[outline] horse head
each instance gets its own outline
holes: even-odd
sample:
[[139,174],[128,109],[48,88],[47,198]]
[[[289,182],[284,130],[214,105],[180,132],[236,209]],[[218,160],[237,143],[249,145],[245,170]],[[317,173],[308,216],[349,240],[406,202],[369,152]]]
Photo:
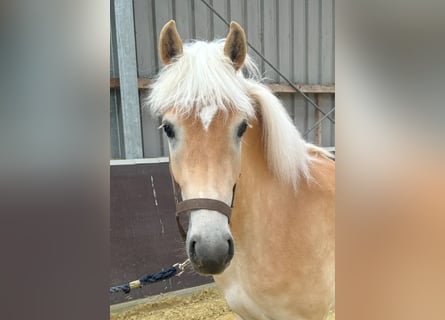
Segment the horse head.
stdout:
[[[222,273],[229,264],[234,254],[235,247],[230,228],[230,207],[234,198],[234,188],[240,174],[243,135],[248,127],[248,121],[254,114],[250,99],[240,83],[240,70],[246,59],[247,46],[244,30],[236,23],[232,22],[225,42],[195,42],[189,46],[183,45],[173,20],[165,25],[161,31],[159,46],[161,59],[165,65],[153,87],[150,99],[151,108],[162,117],[162,127],[169,143],[171,173],[179,187],[183,201],[209,199],[218,205],[192,206],[189,217],[189,226],[186,239],[186,250],[194,268],[198,273],[207,275]],[[218,210],[219,204],[228,210]]]

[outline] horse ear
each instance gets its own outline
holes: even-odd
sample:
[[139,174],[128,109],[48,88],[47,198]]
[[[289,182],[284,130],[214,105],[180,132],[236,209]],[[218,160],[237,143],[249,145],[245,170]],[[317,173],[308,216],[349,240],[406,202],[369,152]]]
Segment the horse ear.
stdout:
[[225,42],[224,51],[225,55],[229,57],[233,63],[235,70],[240,69],[243,65],[246,57],[247,51],[247,45],[245,33],[241,26],[233,20],[230,24],[230,30]]
[[160,53],[160,57],[162,61],[165,65],[171,62],[172,58],[179,55],[183,53],[183,48],[182,41],[176,29],[176,24],[174,20],[171,20],[165,24],[160,33],[159,49]]

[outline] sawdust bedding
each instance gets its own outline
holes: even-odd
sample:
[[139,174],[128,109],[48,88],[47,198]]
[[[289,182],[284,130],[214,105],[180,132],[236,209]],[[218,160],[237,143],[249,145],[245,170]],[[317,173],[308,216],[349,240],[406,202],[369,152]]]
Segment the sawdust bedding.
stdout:
[[163,319],[174,320],[178,319],[185,320],[205,320],[209,319],[222,320],[236,320],[235,316],[230,310],[227,304],[218,291],[214,288],[204,290],[189,297],[170,297],[162,299],[156,302],[145,303],[134,307],[132,309],[117,313],[111,313],[110,320],[159,320]]
[[[167,297],[155,302],[150,302],[138,305],[128,310],[120,312],[111,312],[110,316],[110,320],[163,320],[161,319],[175,320],[236,320],[235,314],[231,312],[226,302],[216,288],[208,288],[189,297]],[[335,311],[329,315],[328,320],[335,320]]]

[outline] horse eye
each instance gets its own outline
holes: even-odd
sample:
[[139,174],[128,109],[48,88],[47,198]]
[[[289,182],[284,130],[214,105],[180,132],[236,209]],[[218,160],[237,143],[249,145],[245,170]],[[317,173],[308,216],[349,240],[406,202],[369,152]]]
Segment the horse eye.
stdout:
[[163,126],[164,131],[166,134],[168,138],[174,138],[175,136],[174,129],[173,131],[173,126],[171,124],[167,123],[166,122]]
[[237,133],[238,137],[242,137],[242,136],[245,132],[247,128],[248,124],[247,125],[247,121],[243,121],[240,126],[239,125],[238,131]]

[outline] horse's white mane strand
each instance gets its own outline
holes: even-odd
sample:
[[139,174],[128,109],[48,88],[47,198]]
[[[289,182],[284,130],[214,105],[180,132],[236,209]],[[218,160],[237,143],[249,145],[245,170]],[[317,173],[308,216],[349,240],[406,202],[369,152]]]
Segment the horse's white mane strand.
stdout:
[[309,164],[311,160],[308,154],[307,145],[294,125],[287,112],[277,97],[265,86],[257,82],[246,79],[246,86],[251,97],[257,102],[262,117],[264,145],[269,167],[281,181],[291,184],[296,188],[298,183],[298,178],[301,176],[306,179],[310,179]]
[[151,94],[142,102],[150,107],[152,114],[161,115],[169,109],[175,109],[179,114],[187,116],[194,112],[198,115],[203,112],[211,113],[217,110],[232,110],[243,113],[250,118],[255,117],[255,109],[254,105],[258,105],[262,116],[264,143],[268,164],[279,180],[297,187],[299,177],[309,178],[309,163],[312,157],[309,157],[306,144],[279,100],[274,96],[268,88],[258,82],[259,78],[258,68],[248,55],[243,68],[247,74],[247,78],[243,76],[241,71],[235,72],[230,59],[224,55],[223,51],[225,40],[221,39],[210,43],[199,41],[184,45],[183,54],[162,69],[152,87]]

